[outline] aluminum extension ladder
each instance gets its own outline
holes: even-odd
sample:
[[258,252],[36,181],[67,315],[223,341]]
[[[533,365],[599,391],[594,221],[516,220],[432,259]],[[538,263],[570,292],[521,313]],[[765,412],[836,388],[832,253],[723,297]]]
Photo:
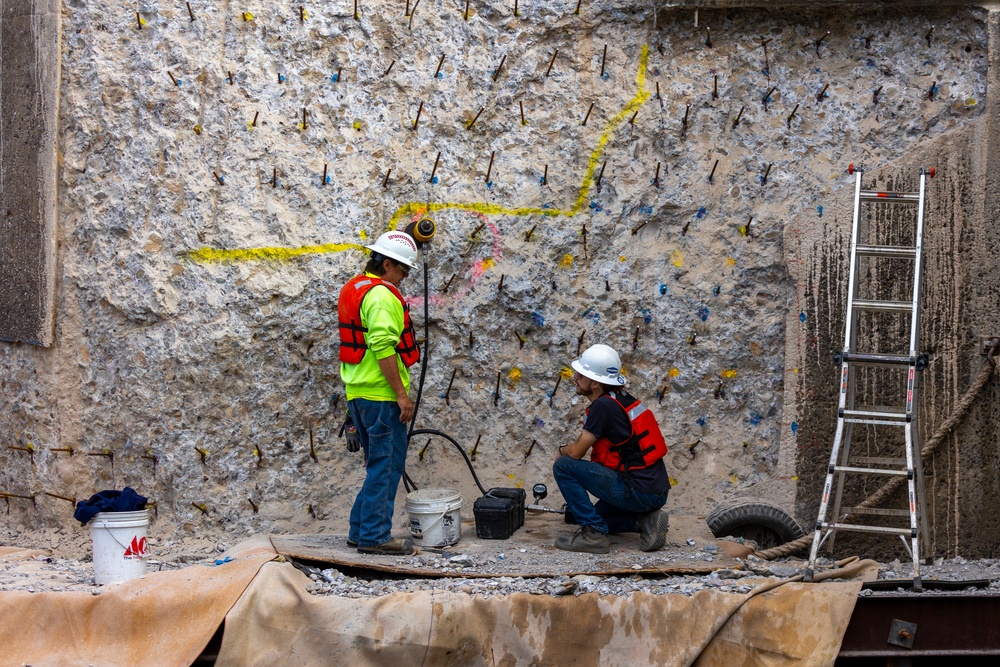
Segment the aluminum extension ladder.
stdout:
[[[856,175],[844,344],[836,359],[841,365],[841,373],[837,425],[805,577],[811,581],[820,547],[829,539],[831,551],[837,530],[899,535],[912,558],[914,588],[920,591],[920,543],[929,553],[929,535],[921,456],[918,441],[917,394],[919,372],[927,365],[927,356],[919,352],[919,312],[921,289],[921,257],[926,176],[934,177],[934,168],[920,170],[919,192],[878,192],[862,190],[862,169],[851,165],[847,171]],[[860,210],[863,203],[916,205],[916,227],[913,247],[873,245],[862,243],[859,237]],[[856,294],[858,287],[859,257],[911,259],[914,273],[911,301],[889,301],[861,298]],[[910,316],[909,354],[905,355],[858,352],[858,311],[907,312]],[[856,365],[907,368],[905,410],[880,408],[857,409],[855,405]],[[849,473],[906,478],[908,506],[905,510],[862,507],[841,509],[845,478]],[[904,428],[905,459],[882,457],[850,457],[851,440],[854,424],[861,424]],[[908,527],[896,527],[847,523],[847,518],[858,514],[909,518]],[[836,486],[831,521],[826,519],[835,480]]]

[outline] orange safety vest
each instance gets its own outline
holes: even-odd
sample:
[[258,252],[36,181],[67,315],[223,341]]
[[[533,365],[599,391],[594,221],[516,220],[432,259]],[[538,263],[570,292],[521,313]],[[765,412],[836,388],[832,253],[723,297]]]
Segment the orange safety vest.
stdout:
[[410,367],[419,360],[419,348],[416,341],[409,314],[409,308],[398,289],[390,283],[379,278],[365,275],[361,275],[352,279],[342,288],[338,300],[338,314],[340,338],[339,358],[342,362],[354,364],[360,363],[367,349],[365,333],[369,330],[361,324],[361,307],[363,299],[372,288],[378,285],[384,285],[400,302],[403,309],[404,328],[399,342],[395,348],[405,366]]
[[624,410],[630,421],[632,429],[630,437],[620,443],[612,443],[608,437],[599,437],[592,447],[591,460],[615,470],[631,470],[645,468],[662,459],[668,451],[665,441],[653,414],[643,403],[625,392],[620,392],[622,398],[628,405],[622,403],[614,391],[606,394]]

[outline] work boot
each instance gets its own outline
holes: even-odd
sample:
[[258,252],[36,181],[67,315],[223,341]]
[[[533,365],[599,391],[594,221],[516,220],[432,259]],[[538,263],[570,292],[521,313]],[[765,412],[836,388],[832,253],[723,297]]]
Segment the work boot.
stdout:
[[640,532],[640,549],[645,552],[657,551],[663,548],[666,542],[667,533],[669,528],[669,519],[667,513],[661,510],[656,510],[643,514],[639,519],[638,524]]
[[387,555],[410,555],[414,553],[414,549],[411,540],[407,538],[392,538],[386,542],[373,546],[358,546],[357,551],[364,554]]
[[607,554],[610,550],[610,542],[608,536],[590,526],[583,526],[571,536],[560,536],[555,542],[555,546],[563,550],[596,554]]

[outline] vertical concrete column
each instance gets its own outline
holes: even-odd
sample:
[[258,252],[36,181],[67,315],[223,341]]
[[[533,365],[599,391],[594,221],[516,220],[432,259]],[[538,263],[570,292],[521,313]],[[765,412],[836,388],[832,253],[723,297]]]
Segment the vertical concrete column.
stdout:
[[53,339],[55,271],[56,167],[56,145],[60,49],[59,0],[0,0],[0,126],[0,339],[50,345]]

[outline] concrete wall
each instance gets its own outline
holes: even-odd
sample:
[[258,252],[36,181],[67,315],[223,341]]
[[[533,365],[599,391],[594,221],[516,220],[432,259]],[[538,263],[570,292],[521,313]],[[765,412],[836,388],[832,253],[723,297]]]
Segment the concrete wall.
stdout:
[[[160,535],[241,535],[255,531],[340,532],[364,471],[337,437],[344,402],[337,372],[334,323],[336,292],[364,261],[356,247],[388,228],[430,213],[441,229],[429,251],[430,361],[418,425],[448,431],[470,449],[479,438],[477,472],[488,486],[550,484],[553,448],[577,435],[584,405],[558,377],[581,346],[604,341],[620,349],[634,391],[653,405],[670,443],[671,507],[699,513],[737,494],[770,497],[812,521],[834,416],[835,367],[828,360],[841,340],[851,183],[844,166],[864,162],[883,183],[913,176],[918,166],[936,162],[941,174],[930,186],[925,341],[934,354],[921,402],[925,430],[942,420],[977,367],[973,340],[990,332],[998,275],[988,236],[987,166],[990,159],[992,14],[967,4],[930,9],[744,8],[677,10],[585,2],[583,9],[536,3],[469,3],[421,3],[410,21],[403,4],[366,1],[356,21],[348,3],[286,8],[267,3],[192,2],[193,22],[183,3],[140,3],[140,18],[110,2],[65,2],[62,10],[57,334],[52,348],[0,347],[0,419],[12,448],[0,450],[0,491],[37,499],[9,498],[8,525],[39,528],[67,520],[70,498],[128,484],[157,500]],[[957,523],[953,489],[975,504],[991,484],[963,472],[969,460],[995,461],[995,392],[932,469],[936,552],[982,554],[997,535],[987,511],[965,513]],[[407,469],[418,485],[455,485],[470,504],[478,494],[456,452],[421,437],[413,445]],[[420,323],[423,303],[416,274],[403,284]]]

